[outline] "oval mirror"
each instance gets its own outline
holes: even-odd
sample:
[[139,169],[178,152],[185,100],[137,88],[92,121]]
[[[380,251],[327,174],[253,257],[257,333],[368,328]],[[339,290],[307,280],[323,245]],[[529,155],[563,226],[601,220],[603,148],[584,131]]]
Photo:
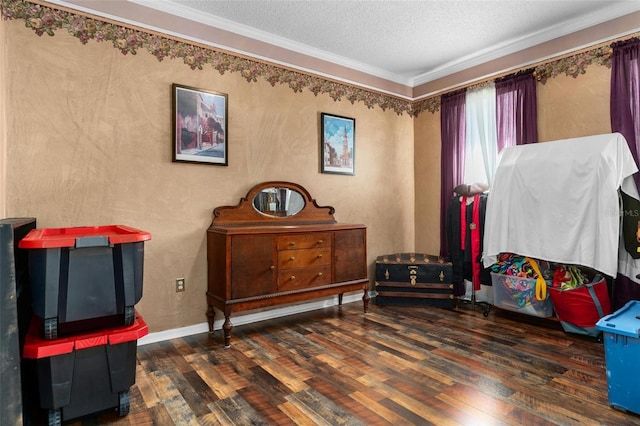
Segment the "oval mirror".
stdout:
[[304,208],[305,204],[303,196],[295,190],[285,187],[269,187],[263,189],[255,195],[252,202],[254,209],[263,214],[273,217],[286,217],[293,216],[298,213]]

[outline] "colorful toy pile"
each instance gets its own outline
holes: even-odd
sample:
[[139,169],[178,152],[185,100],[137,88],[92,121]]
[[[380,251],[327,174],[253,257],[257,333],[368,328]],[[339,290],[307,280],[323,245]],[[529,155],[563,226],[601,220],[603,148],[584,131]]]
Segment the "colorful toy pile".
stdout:
[[601,332],[595,328],[596,321],[610,313],[610,305],[607,282],[600,273],[592,269],[575,265],[567,265],[534,259],[511,253],[500,253],[491,268],[492,281],[496,305],[508,309],[544,317],[551,316],[554,310],[565,331],[597,337]]
[[510,253],[501,253],[498,257],[496,262],[491,266],[492,272],[505,275],[504,279],[500,280],[506,291],[516,304],[520,308],[528,306],[537,301],[546,300],[547,296],[546,289],[547,283],[544,277],[551,274],[549,262],[543,261],[537,261],[531,258]]

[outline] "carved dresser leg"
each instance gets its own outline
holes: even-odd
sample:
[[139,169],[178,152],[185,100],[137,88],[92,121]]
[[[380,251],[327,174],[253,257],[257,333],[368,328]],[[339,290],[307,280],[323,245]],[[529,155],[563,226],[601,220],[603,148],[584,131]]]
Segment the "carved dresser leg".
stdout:
[[224,323],[222,327],[224,332],[224,347],[226,348],[230,348],[230,340],[231,330],[233,326],[230,320],[230,315],[225,315],[225,319]]
[[208,308],[206,313],[208,322],[209,329],[209,333],[213,333],[214,331],[214,324],[215,312],[213,306],[214,305],[208,305]]
[[370,298],[368,292],[367,286],[365,284],[364,289],[364,294],[362,299],[363,301],[364,313],[367,313],[368,311],[368,306]]

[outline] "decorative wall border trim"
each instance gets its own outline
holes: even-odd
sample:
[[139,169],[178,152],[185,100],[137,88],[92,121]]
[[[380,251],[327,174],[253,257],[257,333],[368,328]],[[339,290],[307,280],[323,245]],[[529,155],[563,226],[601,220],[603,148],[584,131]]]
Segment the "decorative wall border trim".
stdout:
[[602,46],[568,56],[535,66],[534,71],[534,75],[537,81],[544,85],[551,78],[557,77],[562,74],[576,78],[581,75],[586,73],[586,68],[591,65],[598,65],[610,68],[612,64],[611,57],[613,51],[610,45],[612,42],[605,46]]
[[2,15],[5,20],[23,19],[27,28],[33,29],[38,36],[47,35],[54,36],[56,31],[65,29],[84,44],[91,40],[99,42],[110,42],[125,55],[130,54],[135,55],[138,51],[145,50],[161,61],[166,58],[181,59],[193,70],[202,70],[208,65],[222,74],[226,72],[239,73],[248,83],[255,82],[260,76],[273,86],[280,84],[286,85],[296,93],[306,88],[315,95],[327,94],[335,101],[346,99],[352,103],[361,102],[371,109],[377,106],[384,110],[393,110],[399,115],[406,113],[413,116],[411,101],[390,95],[364,89],[258,60],[227,52],[207,46],[172,38],[167,35],[155,34],[121,24],[110,23],[103,20],[29,1],[17,0],[2,0]]
[[[306,88],[315,95],[327,94],[335,101],[347,100],[352,103],[361,102],[370,109],[377,106],[384,111],[393,109],[398,115],[407,114],[414,117],[425,111],[433,113],[439,111],[441,94],[413,101],[347,84],[228,52],[164,35],[155,34],[118,23],[113,23],[26,0],[1,0],[2,14],[4,20],[24,19],[26,28],[31,28],[39,36],[46,35],[53,36],[57,30],[65,29],[84,44],[91,40],[99,42],[110,42],[125,55],[134,54],[144,49],[160,61],[166,58],[181,59],[193,70],[201,70],[210,65],[222,75],[226,72],[239,73],[248,83],[255,82],[261,77],[273,86],[277,84],[285,84],[297,94]],[[586,73],[586,68],[592,64],[611,67],[611,46],[606,45],[540,64],[535,67],[534,75],[542,85],[550,79],[562,74],[575,78]]]

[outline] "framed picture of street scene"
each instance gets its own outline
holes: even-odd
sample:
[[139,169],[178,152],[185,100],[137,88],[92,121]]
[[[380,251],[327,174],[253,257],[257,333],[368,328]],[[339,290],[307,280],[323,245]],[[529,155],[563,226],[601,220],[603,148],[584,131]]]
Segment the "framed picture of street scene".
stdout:
[[355,119],[326,113],[321,113],[321,172],[348,175],[355,175]]
[[173,142],[173,162],[182,162],[201,163],[228,166],[228,138],[227,129],[228,95],[223,93],[180,85],[173,83],[172,88]]

